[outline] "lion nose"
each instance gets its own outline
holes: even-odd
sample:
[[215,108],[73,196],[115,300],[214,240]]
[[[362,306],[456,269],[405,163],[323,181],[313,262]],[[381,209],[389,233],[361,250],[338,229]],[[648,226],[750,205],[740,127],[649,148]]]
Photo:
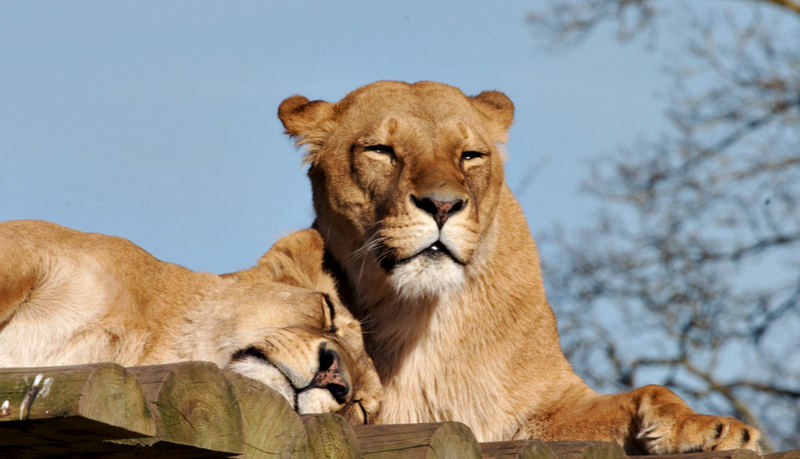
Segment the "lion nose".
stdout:
[[411,194],[411,199],[416,206],[431,215],[440,229],[450,216],[458,212],[463,209],[465,205],[465,200],[459,199],[448,201],[441,201],[428,197],[417,198],[417,197]]
[[339,354],[334,350],[326,348],[323,344],[319,351],[319,368],[311,384],[312,387],[323,388],[328,390],[339,403],[345,403],[349,390],[349,386],[343,373],[341,361]]

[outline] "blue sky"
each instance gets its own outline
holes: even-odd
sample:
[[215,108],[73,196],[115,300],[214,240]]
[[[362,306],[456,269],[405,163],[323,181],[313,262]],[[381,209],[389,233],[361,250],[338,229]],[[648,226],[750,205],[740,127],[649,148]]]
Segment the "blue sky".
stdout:
[[[567,228],[581,223],[592,210],[592,203],[577,192],[580,181],[588,175],[588,160],[638,136],[652,136],[663,128],[663,102],[656,94],[664,85],[657,59],[640,46],[618,46],[610,31],[598,31],[588,43],[568,53],[548,54],[524,19],[535,1],[478,2],[452,1],[355,2],[179,1],[2,1],[0,8],[0,220],[27,218],[44,219],[82,230],[125,236],[162,259],[198,270],[225,272],[249,267],[280,236],[309,225],[313,216],[301,154],[283,134],[276,113],[279,102],[297,92],[313,99],[337,100],[356,87],[380,79],[444,81],[472,94],[489,88],[505,91],[518,109],[508,148],[507,177],[523,205],[535,235],[559,222]],[[537,172],[526,188],[519,186],[529,170],[538,165]]]

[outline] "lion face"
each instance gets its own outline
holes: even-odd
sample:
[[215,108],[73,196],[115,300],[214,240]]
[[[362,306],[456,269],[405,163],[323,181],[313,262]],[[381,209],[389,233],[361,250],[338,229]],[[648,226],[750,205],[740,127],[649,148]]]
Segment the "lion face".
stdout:
[[505,95],[497,92],[486,92],[467,98],[460,90],[440,83],[422,82],[411,85],[397,82],[378,82],[356,90],[336,104],[319,101],[310,102],[302,96],[291,97],[282,103],[278,113],[288,133],[309,147],[308,161],[319,231],[336,239],[328,247],[350,274],[356,274],[361,282],[383,280],[405,299],[445,295],[461,287],[471,266],[480,264],[480,245],[491,231],[504,179],[502,166],[503,160],[498,144],[504,142],[513,116],[513,105]]
[[[243,317],[249,326],[240,328],[248,332],[236,337],[235,348],[225,368],[262,382],[284,396],[299,414],[338,412],[353,424],[374,423],[380,404],[381,385],[371,360],[365,355],[360,325],[335,297],[310,290],[281,286],[287,293],[283,310],[285,316],[276,327],[275,312],[262,307]],[[278,287],[270,286],[273,291]]]

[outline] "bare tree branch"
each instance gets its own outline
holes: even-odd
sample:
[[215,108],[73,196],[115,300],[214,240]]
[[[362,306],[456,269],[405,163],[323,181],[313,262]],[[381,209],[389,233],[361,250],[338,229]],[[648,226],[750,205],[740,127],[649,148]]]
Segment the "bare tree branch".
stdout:
[[[617,23],[620,39],[658,28],[670,35],[672,88],[667,130],[655,141],[640,141],[596,162],[592,175],[583,187],[604,204],[601,215],[584,229],[568,235],[558,229],[550,239],[540,240],[540,248],[548,251],[545,272],[549,297],[559,318],[565,350],[573,365],[591,384],[603,389],[627,389],[644,382],[668,384],[681,392],[693,406],[735,415],[762,428],[767,447],[800,448],[800,361],[792,358],[800,346],[800,180],[800,52],[794,44],[800,35],[800,4],[790,1],[753,0],[728,3],[741,7],[734,14],[719,8],[720,2],[672,2],[644,0],[559,0],[532,16],[532,25],[553,41],[574,45],[603,22]],[[668,21],[681,10],[676,4],[699,9],[690,22]]]
[[754,0],[757,1],[764,1],[771,4],[781,7],[800,15],[800,3],[795,2],[790,0]]

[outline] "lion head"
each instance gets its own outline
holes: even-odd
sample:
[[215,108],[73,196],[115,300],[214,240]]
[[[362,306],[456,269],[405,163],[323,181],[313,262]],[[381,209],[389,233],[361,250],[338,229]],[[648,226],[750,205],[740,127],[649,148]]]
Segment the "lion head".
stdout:
[[225,275],[238,280],[247,287],[237,295],[237,319],[243,324],[235,329],[236,333],[224,332],[234,351],[227,368],[263,382],[285,397],[299,414],[337,412],[353,424],[374,423],[379,409],[382,388],[373,364],[365,351],[360,324],[339,300],[333,279],[322,270],[323,241],[317,231],[307,229],[290,234],[277,241],[253,269]]
[[444,296],[461,288],[471,268],[482,264],[481,244],[492,239],[494,217],[503,188],[503,154],[498,145],[504,142],[513,117],[513,104],[504,94],[490,90],[468,98],[457,88],[434,82],[405,83],[382,80],[356,90],[339,102],[311,101],[301,96],[290,97],[280,105],[279,114],[287,132],[308,148],[307,158],[317,219],[316,226],[326,239],[326,245],[349,274],[376,287],[370,294],[387,295],[377,286],[386,285],[395,291],[390,293],[408,299]]

